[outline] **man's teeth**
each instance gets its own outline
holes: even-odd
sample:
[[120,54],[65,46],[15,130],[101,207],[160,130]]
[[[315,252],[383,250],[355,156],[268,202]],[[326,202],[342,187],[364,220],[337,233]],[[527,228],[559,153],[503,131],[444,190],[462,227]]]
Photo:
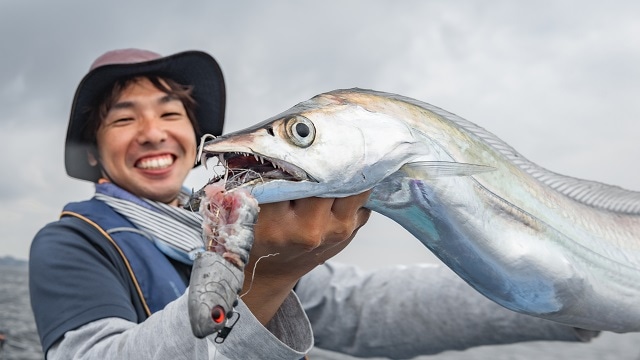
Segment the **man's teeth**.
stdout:
[[150,158],[147,158],[140,160],[137,166],[138,168],[147,169],[158,169],[165,168],[169,166],[173,163],[173,157],[169,155],[166,156]]

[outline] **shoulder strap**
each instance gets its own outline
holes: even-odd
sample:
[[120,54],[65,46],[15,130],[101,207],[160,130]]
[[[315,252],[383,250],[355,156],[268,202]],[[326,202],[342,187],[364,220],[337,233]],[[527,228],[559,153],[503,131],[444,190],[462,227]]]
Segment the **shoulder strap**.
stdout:
[[102,228],[94,225],[77,216],[73,216],[63,213],[60,224],[80,233],[89,243],[100,251],[118,271],[124,280],[129,283],[129,291],[139,322],[143,321],[150,316],[151,312],[145,300],[134,273],[121,250]]

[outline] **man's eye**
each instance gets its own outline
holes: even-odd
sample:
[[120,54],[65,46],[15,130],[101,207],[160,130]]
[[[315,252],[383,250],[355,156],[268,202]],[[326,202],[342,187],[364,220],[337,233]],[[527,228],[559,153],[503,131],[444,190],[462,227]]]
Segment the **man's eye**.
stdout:
[[128,117],[126,118],[118,118],[112,121],[111,124],[116,125],[124,125],[134,120],[133,119],[133,118]]
[[177,119],[183,116],[183,114],[178,112],[167,112],[162,114],[162,118],[169,119]]

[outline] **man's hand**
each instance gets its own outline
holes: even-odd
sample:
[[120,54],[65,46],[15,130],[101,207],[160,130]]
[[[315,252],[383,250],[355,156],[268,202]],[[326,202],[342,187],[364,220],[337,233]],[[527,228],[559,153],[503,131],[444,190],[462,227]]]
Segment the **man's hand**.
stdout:
[[[371,190],[364,193],[344,198],[310,198],[266,204],[261,205],[257,223],[255,227],[255,239],[248,264],[245,270],[245,280],[243,292],[250,291],[242,298],[256,316],[264,325],[270,320],[299,279],[315,267],[338,253],[348,245],[355,235],[358,229],[366,223],[370,215],[370,210],[362,207],[367,203]],[[260,257],[264,257],[258,262],[253,279],[253,270]]]

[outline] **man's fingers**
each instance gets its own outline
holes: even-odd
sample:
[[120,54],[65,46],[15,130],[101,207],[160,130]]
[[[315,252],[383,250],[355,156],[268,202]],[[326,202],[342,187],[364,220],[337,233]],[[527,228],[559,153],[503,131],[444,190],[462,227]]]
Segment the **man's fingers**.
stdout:
[[335,221],[336,227],[335,234],[339,242],[341,238],[351,238],[359,228],[363,226],[367,221],[370,215],[371,211],[363,207],[366,203],[371,192],[371,190],[363,193],[344,198],[336,199],[333,204],[332,211]]
[[352,238],[355,233],[369,218],[370,210],[363,208],[367,201],[371,191],[344,198],[319,198],[315,197],[260,205],[261,209],[256,228],[256,240],[266,246],[295,246],[303,251],[309,251],[320,248],[329,247]]
[[348,197],[335,199],[333,203],[331,211],[336,218],[340,219],[344,219],[349,218],[353,216],[365,205],[371,193],[371,190],[360,194],[354,195]]
[[330,216],[334,198],[326,198],[312,197],[292,201],[292,208],[296,216],[303,219],[308,222],[315,222],[328,220]]

